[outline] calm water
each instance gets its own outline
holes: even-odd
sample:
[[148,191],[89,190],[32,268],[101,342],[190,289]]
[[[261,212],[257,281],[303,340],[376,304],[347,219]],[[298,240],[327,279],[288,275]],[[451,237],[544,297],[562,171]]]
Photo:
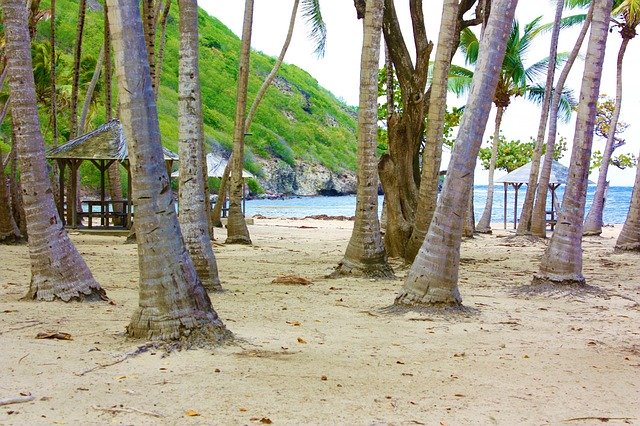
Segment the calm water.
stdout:
[[[300,197],[272,200],[250,200],[246,201],[247,217],[262,215],[269,217],[303,217],[313,215],[325,214],[331,216],[353,216],[355,209],[355,196],[342,196],[340,197]],[[626,218],[632,189],[631,187],[610,187],[604,213],[604,222],[608,224],[622,224]],[[504,204],[503,200],[504,194],[503,185],[496,185],[491,222],[502,223],[504,215]],[[477,221],[480,217],[486,200],[486,186],[475,186],[474,191],[474,206]],[[514,189],[510,187],[507,193],[507,219],[513,221]],[[587,212],[595,189],[595,185],[588,187],[587,198]],[[525,189],[521,188],[518,194],[518,211],[519,213],[525,194]],[[561,200],[564,187],[560,187],[556,192]],[[379,208],[382,204],[382,197],[379,197]]]

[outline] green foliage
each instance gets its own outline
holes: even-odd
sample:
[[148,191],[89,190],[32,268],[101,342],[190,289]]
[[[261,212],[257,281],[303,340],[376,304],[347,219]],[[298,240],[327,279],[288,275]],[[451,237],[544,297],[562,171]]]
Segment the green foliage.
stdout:
[[[250,131],[254,136],[246,138],[248,152],[246,168],[257,176],[262,176],[261,164],[253,157],[278,158],[292,165],[299,159],[321,163],[333,171],[356,170],[356,107],[348,106],[319,85],[317,81],[305,71],[293,65],[283,64],[274,83],[268,90],[259,107]],[[231,149],[234,124],[237,74],[240,40],[222,23],[201,9],[199,13],[200,51],[200,76],[202,88],[203,116],[205,134],[209,145],[214,141],[227,151]],[[177,102],[179,45],[178,8],[172,7],[167,26],[165,50],[157,105],[163,145],[177,153],[178,141]],[[64,143],[69,135],[69,110],[71,68],[78,7],[75,0],[57,0],[56,34],[58,39],[56,67],[58,78],[58,125],[60,129],[60,143]],[[34,59],[39,55],[40,59],[35,63],[42,126],[47,142],[53,140],[50,128],[50,84],[49,75],[51,60],[49,40],[49,20],[40,22],[34,45]],[[79,100],[83,101],[103,40],[103,10],[88,9],[85,35]],[[249,84],[249,102],[251,102],[265,77],[271,70],[276,58],[252,51]],[[104,123],[104,85],[100,82],[93,100],[91,122],[86,125],[89,130]],[[88,167],[83,182],[95,188],[99,179],[98,170]],[[40,8],[49,8],[49,2],[44,0]]]
[[249,178],[246,182],[249,189],[251,195],[257,195],[264,194],[264,191],[265,192],[263,188],[257,180],[253,178]]
[[[606,140],[609,136],[611,129],[611,123],[615,107],[615,99],[609,97],[603,94],[599,98],[596,108],[596,121],[594,127],[594,134],[602,139]],[[637,159],[633,153],[624,153],[617,156],[612,155],[609,164],[622,169],[629,167],[635,167],[637,164]],[[614,142],[612,148],[612,153],[618,148],[625,144],[625,140],[619,136],[630,126],[626,123],[618,120],[614,133]],[[590,166],[590,172],[601,167],[603,153],[599,150],[594,150],[592,154]]]
[[[519,140],[512,140],[508,141],[500,134],[500,142],[498,146],[498,152],[496,160],[496,169],[500,170],[504,170],[508,173],[530,162],[533,156],[535,141],[532,137],[528,142],[522,142]],[[560,137],[556,143],[554,149],[553,160],[559,160],[567,149],[567,145],[566,138]],[[480,149],[479,156],[484,169],[489,169],[491,154],[491,147],[485,147]]]

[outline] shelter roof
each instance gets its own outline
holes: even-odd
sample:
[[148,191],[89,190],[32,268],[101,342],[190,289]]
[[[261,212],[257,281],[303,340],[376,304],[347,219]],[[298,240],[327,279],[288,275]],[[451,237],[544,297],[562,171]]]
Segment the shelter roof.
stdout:
[[[531,162],[530,162],[514,170],[501,178],[495,180],[495,183],[528,183],[531,169]],[[565,166],[554,160],[552,162],[549,184],[566,184],[568,176],[569,169]],[[541,158],[541,165],[544,160],[544,155]]]
[[[128,159],[128,149],[123,129],[121,123],[117,120],[112,120],[95,129],[58,147],[52,149],[47,152],[47,158],[56,159],[116,160],[121,161]],[[179,161],[178,155],[163,147],[164,157],[165,161]]]

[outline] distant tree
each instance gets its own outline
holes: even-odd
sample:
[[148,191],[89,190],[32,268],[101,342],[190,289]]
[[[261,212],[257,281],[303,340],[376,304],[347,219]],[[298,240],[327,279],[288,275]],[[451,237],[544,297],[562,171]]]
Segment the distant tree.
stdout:
[[640,167],[637,166],[635,180],[628,213],[624,224],[616,242],[615,248],[619,250],[640,251]]
[[[508,173],[532,161],[536,142],[533,138],[526,142],[522,142],[519,140],[512,140],[508,141],[501,135],[496,159],[495,168],[499,170],[503,170]],[[561,137],[559,142],[554,147],[553,160],[559,160],[567,149],[566,139]],[[488,169],[490,164],[491,156],[491,148],[481,148],[479,155],[483,168]],[[544,150],[541,154],[545,154]]]

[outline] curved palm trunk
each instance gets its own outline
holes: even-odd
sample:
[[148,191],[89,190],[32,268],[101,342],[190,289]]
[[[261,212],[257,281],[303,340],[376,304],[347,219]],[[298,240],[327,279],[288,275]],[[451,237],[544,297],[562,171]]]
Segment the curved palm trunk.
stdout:
[[[630,39],[624,36],[617,57],[616,90],[616,97],[613,114],[611,118],[609,132],[603,153],[602,162],[600,166],[597,184],[592,203],[588,214],[585,220],[583,235],[600,235],[602,232],[603,220],[603,212],[606,200],[606,192],[608,188],[607,175],[611,158],[615,148],[615,131],[619,119],[622,101],[622,70],[624,55]],[[636,35],[634,30],[633,35]]]
[[46,166],[44,141],[40,131],[37,109],[26,9],[23,2],[19,0],[4,0],[2,4],[3,10],[10,81],[11,99],[15,133],[15,144],[20,164],[22,192],[29,240],[29,251],[31,263],[31,279],[30,288],[25,298],[50,301],[56,299],[66,300],[95,300],[106,299],[105,292],[93,277],[86,264],[70,240],[58,215],[52,194]]
[[103,43],[96,64],[92,78],[86,92],[85,98],[78,127],[80,133],[84,134],[86,131],[86,122],[94,92],[100,77],[105,60],[105,48]]
[[616,242],[615,248],[619,250],[640,251],[640,167],[637,167],[634,185],[630,203],[630,207],[624,224]]
[[226,243],[251,244],[250,236],[242,210],[242,200],[244,188],[244,181],[242,175],[244,163],[244,137],[245,129],[244,125],[246,112],[251,37],[253,16],[253,0],[245,0],[245,6],[242,41],[239,65],[234,136],[234,143],[231,161],[229,211],[229,216],[227,225],[228,233]]
[[358,119],[358,158],[356,206],[354,228],[344,256],[333,275],[350,275],[385,278],[393,278],[393,272],[388,263],[381,237],[378,213],[378,197],[377,193],[378,183],[376,168],[377,124],[377,88],[383,6],[383,0],[367,0],[364,20],[360,83],[360,97]]
[[71,104],[71,130],[70,139],[73,139],[78,136],[79,132],[78,127],[78,116],[77,118],[79,84],[80,66],[85,19],[86,9],[86,0],[80,0],[79,5],[79,9],[74,50],[74,63],[72,83]]
[[501,13],[490,13],[488,24],[482,37],[478,61],[468,101],[461,122],[457,140],[454,147],[443,190],[425,240],[408,274],[403,287],[395,301],[396,304],[461,304],[461,299],[457,285],[460,256],[461,237],[465,213],[468,205],[473,173],[491,107],[492,100],[498,83],[500,69],[499,65],[503,62],[507,41],[518,0],[496,0],[492,6]]
[[[549,127],[547,133],[546,153],[552,153],[554,149],[556,137],[559,106],[562,90],[572,67],[579,54],[580,49],[583,43],[591,23],[594,3],[592,1],[589,11],[573,48],[558,78],[553,95],[550,108]],[[542,238],[546,238],[546,213],[547,195],[550,178],[552,162],[553,160],[552,155],[545,155],[537,186],[535,201],[531,219],[530,228],[531,234]]]
[[[536,141],[531,163],[531,168],[525,197],[521,213],[516,232],[517,235],[525,235],[530,233],[531,218],[539,172],[545,133],[553,90],[553,85],[556,65],[557,49],[559,37],[564,0],[557,0],[550,46],[549,60],[547,74],[540,118]],[[548,151],[551,157],[551,152]]]
[[160,22],[161,29],[160,44],[156,57],[155,76],[155,92],[157,97],[157,90],[160,86],[160,81],[162,72],[162,68],[164,55],[164,51],[166,43],[166,34],[167,22],[169,14],[172,1],[170,0],[166,0],[161,17]]
[[208,201],[205,196],[204,177],[202,172],[206,166],[204,162],[204,135],[202,119],[202,110],[198,55],[198,8],[196,0],[179,0],[180,53],[179,58],[179,101],[178,105],[180,170],[179,197],[180,212],[179,220],[185,244],[204,287],[209,290],[222,290],[219,277],[216,259],[212,248],[206,207]]
[[447,81],[453,52],[457,47],[455,43],[456,39],[455,35],[458,9],[458,0],[446,0],[443,5],[442,15],[429,101],[429,115],[427,125],[427,142],[423,154],[423,166],[417,207],[413,229],[405,253],[406,262],[412,262],[423,242],[436,207],[441,159],[446,107]]
[[132,175],[132,196],[136,214],[136,228],[140,275],[139,279],[140,293],[139,304],[126,330],[130,337],[157,340],[180,340],[192,343],[220,341],[231,336],[213,308],[207,294],[198,277],[190,257],[184,246],[177,218],[167,170],[163,157],[157,111],[152,87],[138,2],[108,0],[110,24],[115,57],[123,124],[129,150],[130,167]]
[[588,171],[596,112],[596,103],[598,98],[612,3],[612,0],[604,0],[595,4],[592,26],[587,50],[571,158],[568,181],[554,233],[541,261],[539,273],[534,276],[533,283],[574,284],[585,284],[585,279],[582,273],[582,233]]
[[494,175],[499,143],[500,143],[499,132],[504,111],[507,107],[498,106],[495,119],[495,126],[488,177],[488,183],[486,203],[481,218],[476,227],[476,232],[483,233],[491,233],[491,223],[492,209],[494,190]]

